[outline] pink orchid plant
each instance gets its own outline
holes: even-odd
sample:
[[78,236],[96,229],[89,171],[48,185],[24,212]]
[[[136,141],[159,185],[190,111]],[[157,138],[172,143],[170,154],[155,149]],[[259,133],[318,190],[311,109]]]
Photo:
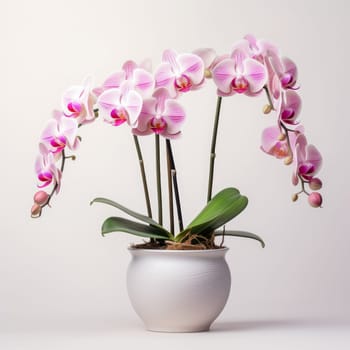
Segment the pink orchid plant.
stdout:
[[[116,127],[126,126],[133,137],[139,161],[148,215],[137,213],[107,198],[95,198],[92,203],[99,202],[114,206],[138,221],[117,217],[109,217],[102,225],[102,234],[119,231],[150,238],[149,246],[170,249],[200,249],[216,248],[214,239],[218,234],[252,238],[264,243],[260,237],[252,233],[232,230],[217,230],[245,209],[248,201],[236,188],[226,188],[212,197],[216,143],[222,99],[235,95],[257,96],[266,93],[267,103],[263,108],[263,114],[274,113],[275,123],[262,131],[261,148],[263,152],[284,161],[286,165],[293,164],[292,185],[301,185],[301,189],[291,197],[295,202],[301,194],[306,194],[311,207],[322,207],[322,197],[319,191],[323,183],[317,176],[322,164],[321,154],[314,145],[308,143],[300,120],[301,100],[298,90],[297,67],[291,59],[281,56],[276,46],[265,40],[259,40],[250,34],[232,46],[231,51],[219,55],[212,49],[201,48],[189,53],[179,53],[169,49],[164,51],[160,64],[152,74],[149,60],[138,65],[130,60],[124,63],[121,69],[111,74],[101,86],[93,87],[90,77],[80,85],[72,86],[63,93],[61,110],[54,113],[41,135],[39,143],[39,155],[35,163],[39,190],[35,194],[31,213],[33,217],[41,216],[43,208],[50,205],[53,195],[59,193],[66,159],[75,159],[75,155],[66,153],[75,151],[80,143],[79,127],[94,122],[99,115],[109,124]],[[171,141],[180,137],[186,116],[185,108],[180,102],[182,94],[203,88],[212,79],[217,89],[217,102],[211,146],[207,200],[207,204],[195,219],[184,228],[176,170]],[[153,218],[145,166],[138,138],[154,134],[155,143],[158,213],[158,221]],[[161,162],[160,155],[160,138],[165,140],[166,157],[168,168],[168,181],[170,230],[163,226]],[[174,212],[174,201],[177,210],[179,233],[175,235]]]

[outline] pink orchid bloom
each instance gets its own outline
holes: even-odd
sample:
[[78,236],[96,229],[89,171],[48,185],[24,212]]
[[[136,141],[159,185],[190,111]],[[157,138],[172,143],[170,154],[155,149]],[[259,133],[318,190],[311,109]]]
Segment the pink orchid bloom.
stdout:
[[61,171],[56,167],[55,160],[53,153],[48,150],[46,146],[42,143],[39,144],[40,154],[36,159],[35,166],[35,170],[37,174],[37,177],[40,183],[37,187],[41,188],[45,187],[51,184],[55,186],[57,185],[56,189],[56,193],[58,193],[60,189]]
[[283,93],[279,110],[279,119],[282,123],[287,125],[288,126],[295,126],[299,124],[299,121],[297,121],[297,118],[300,112],[301,108],[301,100],[300,96],[294,91],[292,90],[288,90]]
[[76,119],[70,118],[65,117],[60,111],[54,111],[54,118],[49,121],[41,136],[42,141],[44,142],[50,152],[55,153],[59,153],[67,146],[71,149],[76,149],[79,143],[79,139],[77,138],[78,124]]
[[163,54],[162,62],[155,73],[156,87],[163,87],[169,90],[171,97],[176,97],[179,93],[194,90],[200,87],[204,80],[204,64],[201,58],[197,55],[188,53],[178,54],[172,50],[166,50]]
[[185,112],[182,106],[178,102],[171,98],[169,91],[164,88],[159,88],[154,93],[152,98],[145,100],[138,122],[137,128],[132,129],[134,134],[139,135],[159,134],[167,138],[174,138],[180,135],[182,126],[185,119]]
[[111,74],[105,81],[102,86],[93,90],[96,96],[100,96],[102,92],[112,88],[120,88],[124,81],[128,81],[132,83],[134,91],[135,90],[142,95],[140,96],[145,96],[153,90],[155,83],[153,75],[148,71],[149,67],[148,61],[145,61],[138,66],[135,62],[130,60],[125,62],[122,67],[122,71]]
[[63,95],[62,100],[62,107],[64,115],[68,117],[76,119],[79,124],[86,124],[91,122],[95,120],[95,115],[93,110],[93,106],[95,102],[95,97],[91,93],[91,80],[89,77],[82,85],[74,86],[70,87]]
[[262,140],[261,148],[264,152],[273,156],[279,159],[287,158],[290,154],[290,150],[288,145],[287,140],[280,140],[278,139],[281,134],[280,128],[276,126],[272,126],[263,130],[262,136]]
[[276,73],[277,73],[282,85],[283,89],[297,89],[299,88],[295,87],[297,79],[297,74],[298,74],[296,65],[295,64],[292,60],[286,57],[281,58],[276,55],[275,55],[271,57],[271,62],[273,66]]
[[254,95],[260,92],[263,88],[267,81],[267,71],[264,65],[254,59],[250,58],[244,50],[237,48],[232,52],[231,57],[223,60],[219,63],[216,66],[213,70],[213,78],[218,90],[218,94],[221,96],[229,96],[235,93],[250,95]]
[[131,126],[135,128],[143,104],[143,100],[139,93],[132,89],[133,87],[132,82],[125,81],[120,88],[112,88],[103,92],[99,97],[96,104],[99,106],[101,114],[104,117],[105,121],[115,126],[118,126],[126,122]]
[[300,176],[304,180],[308,182],[317,174],[321,167],[322,163],[322,157],[320,153],[315,146],[307,143],[307,139],[303,134],[299,134],[296,140],[295,144],[296,144],[295,148],[296,158],[297,159],[296,166],[296,174]]

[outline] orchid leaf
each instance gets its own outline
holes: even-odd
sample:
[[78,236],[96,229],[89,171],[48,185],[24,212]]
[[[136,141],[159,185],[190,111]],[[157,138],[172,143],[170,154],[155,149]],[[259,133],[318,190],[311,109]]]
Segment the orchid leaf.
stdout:
[[215,230],[228,222],[244,210],[248,203],[247,197],[241,195],[237,189],[233,188],[226,188],[213,197],[193,221],[176,237],[176,241],[180,241],[186,237],[188,233],[195,234],[199,234],[203,236],[207,236],[212,234],[214,230]]
[[246,238],[254,239],[260,242],[263,248],[265,247],[265,244],[262,238],[257,235],[250,232],[244,231],[230,230],[226,230],[224,231],[217,231],[214,233],[216,237],[217,236],[232,236]]
[[145,222],[152,226],[164,229],[161,225],[159,225],[156,221],[149,217],[131,210],[116,202],[106,198],[98,197],[91,201],[90,204],[91,205],[94,203],[101,203],[109,205],[117,208],[129,215],[143,222]]
[[119,217],[108,217],[102,225],[102,235],[113,232],[123,232],[143,237],[159,239],[167,240],[172,239],[169,235],[170,235],[168,231],[163,228],[147,225]]

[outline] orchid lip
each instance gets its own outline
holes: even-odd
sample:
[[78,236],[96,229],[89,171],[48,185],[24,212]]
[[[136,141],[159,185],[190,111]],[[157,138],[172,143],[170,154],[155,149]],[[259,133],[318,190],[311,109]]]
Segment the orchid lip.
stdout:
[[120,108],[120,109],[115,108],[111,110],[110,115],[113,120],[113,124],[114,126],[118,126],[122,124],[127,121],[128,117],[128,113],[127,112],[124,108]]
[[167,124],[163,117],[159,117],[161,118],[153,117],[151,121],[150,122],[150,128],[154,133],[159,134],[163,132],[166,128]]
[[231,83],[233,90],[238,93],[243,93],[247,91],[248,89],[249,84],[247,80],[243,77],[237,77],[233,79]]
[[78,102],[73,101],[69,103],[68,103],[67,107],[70,112],[75,113],[80,113],[82,108],[81,104]]
[[184,74],[181,75],[181,76],[175,79],[174,83],[175,87],[178,91],[185,92],[189,91],[190,90],[192,86],[192,82],[190,78]]

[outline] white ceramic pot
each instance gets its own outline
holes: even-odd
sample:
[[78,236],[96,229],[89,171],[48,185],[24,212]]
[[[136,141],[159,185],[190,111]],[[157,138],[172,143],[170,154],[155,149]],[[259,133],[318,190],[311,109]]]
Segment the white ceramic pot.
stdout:
[[173,332],[188,332],[207,331],[212,323],[224,308],[229,295],[231,283],[230,271],[224,257],[229,248],[209,250],[162,250],[136,249],[130,248],[132,259],[129,265],[127,275],[127,285],[129,297],[136,312],[143,321],[147,329],[152,331]]

